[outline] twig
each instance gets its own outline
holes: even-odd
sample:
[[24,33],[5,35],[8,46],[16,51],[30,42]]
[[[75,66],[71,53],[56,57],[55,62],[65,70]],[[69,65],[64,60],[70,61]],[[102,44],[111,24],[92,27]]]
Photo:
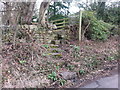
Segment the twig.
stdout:
[[32,62],[34,58],[33,56],[33,49],[31,53],[32,53]]
[[84,31],[89,27],[90,23],[91,22],[89,22],[85,29],[84,30]]
[[58,82],[58,80],[57,80],[51,84],[49,84],[51,85],[47,87],[49,87],[52,86]]
[[83,31],[82,40],[84,37],[84,35],[86,31],[90,24],[90,22],[89,22],[85,29]]

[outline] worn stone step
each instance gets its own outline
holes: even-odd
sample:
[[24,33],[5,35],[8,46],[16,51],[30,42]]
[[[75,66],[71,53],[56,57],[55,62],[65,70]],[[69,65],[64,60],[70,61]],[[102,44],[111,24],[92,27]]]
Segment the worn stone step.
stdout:
[[48,50],[52,51],[56,50],[57,51],[62,51],[62,49],[58,48],[51,48]]
[[59,48],[59,45],[56,45],[52,44],[51,43],[50,48]]
[[62,57],[62,54],[60,53],[49,53],[50,56],[53,56]]
[[54,49],[49,49],[49,52],[54,53],[58,53],[62,52],[62,50],[57,48],[52,48]]

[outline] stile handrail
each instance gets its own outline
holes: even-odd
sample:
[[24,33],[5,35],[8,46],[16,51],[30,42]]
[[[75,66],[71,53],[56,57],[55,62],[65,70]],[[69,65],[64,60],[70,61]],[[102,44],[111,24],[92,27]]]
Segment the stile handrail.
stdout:
[[64,19],[60,19],[51,21],[52,22],[60,21],[70,19],[68,18],[62,18]]
[[[53,23],[57,26],[57,29],[52,31],[58,31],[58,30],[61,31],[61,30],[64,30],[66,25],[70,23],[68,22],[69,18],[57,19],[57,20],[49,21]],[[57,22],[57,21],[62,21],[62,22]],[[58,25],[58,26],[57,25]]]

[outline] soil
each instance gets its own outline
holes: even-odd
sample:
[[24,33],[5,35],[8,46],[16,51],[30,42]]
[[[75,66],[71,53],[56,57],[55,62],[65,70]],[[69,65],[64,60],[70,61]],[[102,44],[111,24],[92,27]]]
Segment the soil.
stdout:
[[[2,66],[2,73],[3,77],[2,81],[3,83],[2,87],[5,88],[34,88],[53,87],[61,87],[59,88],[66,87],[78,87],[83,86],[86,82],[94,80],[101,77],[110,75],[111,70],[112,71],[117,70],[118,66],[118,47],[119,43],[118,40],[118,36],[114,36],[109,39],[110,40],[104,41],[97,41],[85,40],[80,43],[77,41],[70,41],[70,43],[69,44],[65,44],[59,45],[59,48],[63,51],[59,51],[62,56],[59,57],[43,56],[43,53],[49,51],[48,48],[42,47],[42,44],[30,43],[18,43],[14,48],[13,44],[5,44],[2,49],[2,54],[1,54],[3,59]],[[57,76],[55,76],[59,79],[63,77],[58,76],[60,75],[58,74],[64,71],[74,72],[72,71],[77,72],[78,77],[73,80],[66,80],[65,84],[61,86],[59,81],[53,81],[50,79],[48,79],[48,75],[53,71],[56,72]]]

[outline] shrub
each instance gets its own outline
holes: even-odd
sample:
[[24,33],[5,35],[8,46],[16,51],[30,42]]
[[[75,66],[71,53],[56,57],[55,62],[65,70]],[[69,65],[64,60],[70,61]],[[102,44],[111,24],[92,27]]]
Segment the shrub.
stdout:
[[92,35],[91,33],[91,39],[94,40],[105,40],[109,37],[110,33],[109,28],[110,30],[110,25],[102,21],[94,21],[93,19],[91,26],[91,31]]
[[82,22],[84,26],[86,24],[87,25],[89,21],[90,23],[89,28],[86,33],[85,35],[88,39],[97,40],[106,40],[110,35],[110,29],[114,26],[108,23],[105,23],[105,22],[101,20],[97,20],[96,16],[95,18],[95,13],[93,12],[86,11],[84,12],[83,13],[83,21]]

